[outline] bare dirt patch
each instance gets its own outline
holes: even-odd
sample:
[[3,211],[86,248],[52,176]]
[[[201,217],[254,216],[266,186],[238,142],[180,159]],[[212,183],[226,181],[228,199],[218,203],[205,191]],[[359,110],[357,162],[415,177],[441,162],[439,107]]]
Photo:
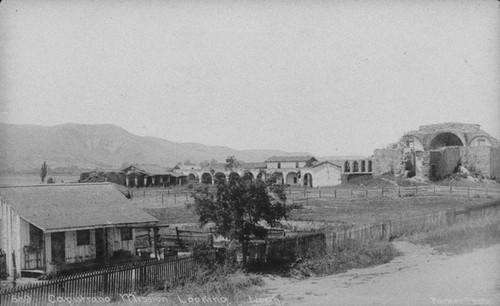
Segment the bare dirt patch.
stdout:
[[283,305],[500,305],[500,244],[482,249],[478,249],[465,254],[451,256],[443,254],[428,246],[422,246],[403,241],[397,241],[394,245],[404,254],[389,263],[382,265],[364,269],[354,269],[344,273],[323,277],[315,277],[303,280],[298,280],[269,276],[265,276],[266,289],[261,293],[279,296]]

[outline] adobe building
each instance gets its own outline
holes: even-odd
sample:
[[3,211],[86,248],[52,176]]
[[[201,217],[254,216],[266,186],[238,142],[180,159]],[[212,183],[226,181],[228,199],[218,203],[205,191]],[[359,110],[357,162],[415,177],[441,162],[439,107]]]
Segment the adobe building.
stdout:
[[416,176],[422,179],[439,180],[455,172],[458,166],[464,166],[472,175],[492,179],[500,179],[500,141],[480,129],[480,125],[474,124],[453,123],[445,123],[420,126],[418,130],[408,132],[396,143],[389,145],[386,149],[376,149],[373,156],[374,174],[379,175],[388,173],[406,177]]

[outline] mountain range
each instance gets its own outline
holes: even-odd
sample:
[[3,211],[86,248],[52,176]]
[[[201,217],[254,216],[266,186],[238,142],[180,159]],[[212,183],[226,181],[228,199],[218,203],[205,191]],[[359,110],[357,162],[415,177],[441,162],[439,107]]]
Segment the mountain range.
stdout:
[[[198,163],[204,160],[215,160],[222,162],[229,156],[234,156],[239,160],[247,162],[262,162],[274,155],[279,156],[312,155],[306,152],[289,152],[278,150],[238,150],[224,146],[209,146],[197,143],[185,143],[175,142],[160,138],[135,135],[118,126],[110,124],[103,124],[93,125],[69,123],[55,126],[19,125],[0,123],[0,172],[24,172],[39,169],[41,164],[46,161],[50,168],[76,168],[80,169],[113,168],[119,167],[125,163],[132,163],[155,164],[168,167],[187,160]],[[327,159],[342,159],[338,156],[331,156]]]

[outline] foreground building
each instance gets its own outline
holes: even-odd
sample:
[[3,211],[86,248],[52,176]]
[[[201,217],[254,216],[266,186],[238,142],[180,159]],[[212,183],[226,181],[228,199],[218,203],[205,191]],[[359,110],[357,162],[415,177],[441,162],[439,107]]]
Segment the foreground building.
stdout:
[[396,143],[391,145],[384,149],[375,150],[373,157],[374,165],[374,174],[381,175],[387,173],[409,177],[417,176],[424,179],[439,180],[453,173],[459,166],[463,166],[474,175],[494,179],[500,179],[500,141],[480,129],[479,124],[448,123],[420,126],[418,130],[408,132]]
[[19,276],[21,272],[28,273],[48,272],[52,268],[86,263],[101,266],[118,253],[135,254],[135,244],[138,232],[154,227],[159,223],[157,219],[132,205],[126,197],[111,183],[77,184],[22,186],[18,187],[0,187],[0,247],[5,253],[7,257],[6,263],[8,274]]

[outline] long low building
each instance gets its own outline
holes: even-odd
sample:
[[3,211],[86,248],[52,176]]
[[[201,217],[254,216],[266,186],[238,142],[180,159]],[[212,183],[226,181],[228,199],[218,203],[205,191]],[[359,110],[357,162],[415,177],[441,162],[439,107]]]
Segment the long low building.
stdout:
[[157,219],[133,205],[115,185],[110,183],[100,183],[96,184],[73,184],[0,187],[0,248],[6,255],[7,272],[11,276],[19,276],[23,272],[47,272],[52,268],[66,266],[70,264],[85,263],[92,265],[101,266],[117,252],[127,252],[135,255],[135,243],[138,231],[142,229],[149,229],[158,225]]

